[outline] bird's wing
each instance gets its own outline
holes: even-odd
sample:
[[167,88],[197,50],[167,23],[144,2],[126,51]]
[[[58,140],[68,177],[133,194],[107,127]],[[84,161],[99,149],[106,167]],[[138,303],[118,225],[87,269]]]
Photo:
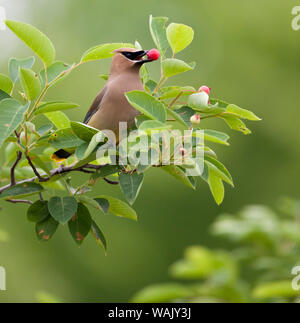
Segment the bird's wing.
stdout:
[[86,115],[84,119],[84,122],[85,124],[88,123],[92,116],[100,109],[102,100],[107,90],[107,86],[105,86],[99,93],[96,97]]

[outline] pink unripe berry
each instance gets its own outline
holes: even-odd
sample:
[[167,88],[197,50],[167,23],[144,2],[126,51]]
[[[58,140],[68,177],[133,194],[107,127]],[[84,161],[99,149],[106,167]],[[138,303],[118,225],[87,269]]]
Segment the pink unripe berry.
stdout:
[[187,151],[183,148],[180,148],[179,150],[182,156],[184,156],[186,152]]
[[207,86],[204,85],[200,87],[199,90],[200,92],[203,91],[207,93],[209,95],[211,90],[212,89]]
[[156,49],[152,49],[147,52],[147,57],[149,60],[153,60],[153,61],[158,59],[160,56],[160,52]]
[[200,122],[200,116],[196,114],[192,115],[194,116],[191,116],[190,121],[192,124],[199,124]]

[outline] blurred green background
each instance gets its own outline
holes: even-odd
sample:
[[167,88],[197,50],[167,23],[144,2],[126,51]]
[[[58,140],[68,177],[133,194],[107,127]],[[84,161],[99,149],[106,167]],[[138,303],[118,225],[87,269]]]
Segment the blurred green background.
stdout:
[[[183,250],[192,243],[215,247],[221,246],[208,234],[208,227],[221,212],[235,212],[245,204],[262,203],[272,206],[280,195],[298,197],[300,152],[299,147],[299,107],[300,33],[291,29],[291,11],[298,1],[277,0],[227,1],[178,0],[126,1],[33,0],[2,0],[0,5],[6,8],[8,18],[27,22],[36,26],[50,37],[57,49],[57,58],[70,63],[77,61],[85,50],[99,43],[139,40],[145,49],[154,47],[148,28],[149,15],[170,17],[170,21],[184,23],[193,27],[195,31],[195,40],[180,56],[187,61],[196,60],[197,69],[174,79],[173,83],[198,87],[204,83],[212,87],[212,96],[224,99],[250,109],[263,118],[263,122],[248,124],[254,134],[247,136],[228,130],[221,120],[213,123],[214,129],[224,130],[231,135],[231,147],[215,147],[220,159],[227,165],[234,178],[235,190],[227,186],[225,201],[220,207],[216,206],[205,183],[200,181],[197,191],[189,190],[160,170],[146,173],[145,183],[135,205],[139,218],[137,223],[113,217],[96,214],[108,241],[107,257],[90,236],[80,249],[66,232],[67,228],[60,228],[53,240],[46,244],[40,243],[36,239],[33,225],[26,221],[24,206],[1,204],[0,229],[9,233],[7,241],[0,241],[0,265],[5,267],[7,272],[7,292],[0,291],[0,302],[21,301],[37,301],[36,295],[41,291],[53,294],[59,301],[80,301],[127,302],[136,291],[149,284],[167,281],[167,267],[181,256]],[[49,98],[67,100],[79,103],[82,109],[67,114],[71,119],[81,121],[94,97],[105,83],[98,75],[108,72],[110,60],[84,65],[50,92]],[[21,58],[32,54],[9,30],[0,32],[0,71],[7,74],[7,61],[10,56]],[[108,193],[121,197],[120,189],[100,182],[96,193]],[[150,68],[154,76],[158,75],[158,64],[153,63]],[[206,121],[208,127],[213,124]]]

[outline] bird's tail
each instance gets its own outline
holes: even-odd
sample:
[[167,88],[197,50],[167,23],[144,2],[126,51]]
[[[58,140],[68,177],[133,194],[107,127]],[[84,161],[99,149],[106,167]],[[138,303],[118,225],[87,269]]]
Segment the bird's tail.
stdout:
[[72,153],[70,153],[63,149],[61,149],[55,152],[50,156],[51,160],[53,160],[57,162],[61,162],[68,158],[68,157],[72,155]]

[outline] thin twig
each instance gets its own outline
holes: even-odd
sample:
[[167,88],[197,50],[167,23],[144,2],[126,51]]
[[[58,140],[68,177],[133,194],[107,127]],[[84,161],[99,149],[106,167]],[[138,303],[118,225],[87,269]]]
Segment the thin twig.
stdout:
[[12,203],[22,203],[29,204],[33,204],[33,202],[29,200],[13,199],[6,199],[5,201]]
[[13,165],[12,165],[10,173],[11,179],[11,186],[12,186],[16,185],[15,176],[15,169],[20,160],[21,160],[22,156],[22,152],[20,151],[18,151],[17,154],[17,158]]
[[40,182],[44,182],[49,180],[51,178],[47,177],[42,177],[37,170],[33,164],[29,156],[27,154],[26,158],[34,173],[36,175]]
[[103,177],[104,181],[108,183],[108,184],[117,185],[120,183],[118,181],[114,181],[110,180],[109,179],[104,177],[104,179]]

